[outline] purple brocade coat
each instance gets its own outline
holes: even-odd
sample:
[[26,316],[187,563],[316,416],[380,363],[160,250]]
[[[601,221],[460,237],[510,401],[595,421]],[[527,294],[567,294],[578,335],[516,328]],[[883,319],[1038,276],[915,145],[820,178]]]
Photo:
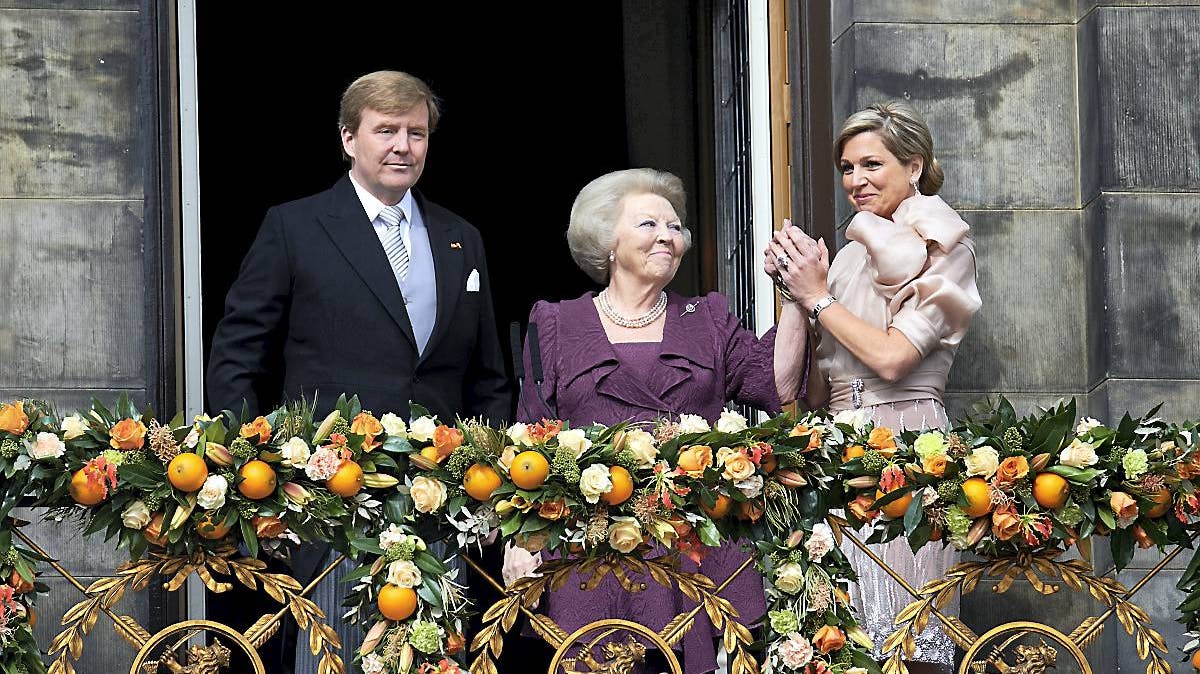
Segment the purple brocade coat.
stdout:
[[[517,415],[520,421],[535,422],[545,417],[562,419],[574,426],[652,420],[662,417],[693,413],[713,422],[731,399],[775,414],[781,409],[773,374],[774,327],[760,339],[739,324],[723,296],[715,292],[695,299],[669,294],[662,343],[610,344],[593,301],[593,292],[579,298],[558,303],[538,302],[531,311],[530,323],[537,325],[544,382],[535,386],[528,343],[524,356],[525,380]],[[610,575],[592,592],[580,590],[581,577],[577,574],[560,590],[549,595],[546,611],[568,634],[597,619],[620,618],[636,622],[657,631],[678,614],[696,606],[677,589],[663,587],[650,579],[633,576],[647,588],[637,593],[626,592]],[[681,643],[683,669],[690,674],[713,671],[716,667],[715,637],[719,636],[704,611],[698,612],[694,626]],[[741,573],[721,594],[736,606],[743,624],[754,625],[766,611],[761,576],[751,568]],[[734,544],[708,550],[699,566],[683,557],[682,570],[703,572],[719,585],[749,556]]]

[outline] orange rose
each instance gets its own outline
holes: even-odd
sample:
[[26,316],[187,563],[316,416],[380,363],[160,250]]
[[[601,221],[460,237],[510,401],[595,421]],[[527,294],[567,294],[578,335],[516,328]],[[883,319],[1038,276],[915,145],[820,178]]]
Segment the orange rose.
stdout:
[[147,431],[146,427],[141,421],[127,418],[120,421],[110,429],[110,444],[113,449],[130,450],[141,449],[144,445],[144,437]]
[[452,656],[463,650],[466,644],[464,636],[457,632],[450,632],[446,638],[446,653]]
[[806,450],[814,450],[819,448],[821,443],[821,428],[815,428],[811,429],[803,424],[797,424],[789,434],[790,437],[797,437],[807,435],[809,436],[809,441]]
[[927,473],[936,477],[943,477],[947,464],[947,459],[946,455],[940,455],[936,456],[932,456],[922,460],[922,469]]
[[383,427],[380,421],[368,412],[361,412],[351,421],[351,430],[354,434],[364,436],[361,448],[365,451],[370,451],[381,444],[374,441],[375,437],[383,432]]
[[862,494],[849,503],[847,507],[856,518],[864,522],[872,522],[879,514],[878,510],[870,509],[876,499],[872,495]]
[[280,518],[272,516],[257,516],[252,518],[251,522],[255,529],[257,537],[261,539],[269,539],[278,537],[288,530],[288,526]]
[[240,432],[240,436],[247,439],[253,438],[256,434],[259,438],[256,444],[261,444],[266,442],[270,439],[272,430],[271,426],[264,417],[259,416],[250,423],[242,425]]
[[871,432],[868,439],[868,445],[887,456],[891,456],[897,449],[896,441],[892,430],[886,427],[876,427]]
[[563,499],[556,499],[558,500],[548,501],[541,504],[538,511],[538,515],[544,519],[552,521],[558,520],[564,517],[569,516],[570,510]]
[[1114,514],[1118,519],[1131,521],[1138,516],[1138,507],[1136,502],[1133,497],[1124,492],[1118,491],[1113,491],[1110,500],[1110,506]]
[[17,401],[11,404],[0,405],[0,429],[16,435],[22,435],[29,426],[29,420],[23,409],[23,402]]
[[713,453],[710,446],[696,445],[687,448],[680,452],[677,463],[678,467],[693,476],[700,476],[713,462]]
[[995,477],[997,485],[1013,486],[1020,479],[1026,476],[1029,471],[1029,465],[1027,459],[1023,456],[1011,456],[1006,458],[999,464]]
[[723,469],[723,476],[727,479],[733,481],[738,481],[746,479],[750,477],[755,473],[756,467],[753,461],[744,452],[735,450],[726,454],[721,461]]
[[1005,541],[1009,540],[1020,533],[1022,526],[1021,519],[1013,506],[1010,505],[1003,508],[1000,508],[992,512],[992,533],[1000,540]]
[[461,430],[444,425],[439,425],[434,432],[433,438],[434,446],[437,450],[438,454],[438,461],[442,460],[463,444],[464,436]]
[[823,654],[827,654],[840,649],[845,645],[846,637],[844,633],[837,627],[827,625],[822,627],[817,631],[812,640],[812,645]]

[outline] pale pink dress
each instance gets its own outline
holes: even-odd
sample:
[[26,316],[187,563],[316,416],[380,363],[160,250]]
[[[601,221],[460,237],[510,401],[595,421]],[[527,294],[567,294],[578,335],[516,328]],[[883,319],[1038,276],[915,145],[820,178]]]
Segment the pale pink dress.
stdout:
[[[942,400],[946,379],[959,344],[981,302],[976,284],[974,247],[967,235],[969,227],[940,197],[917,195],[902,202],[890,220],[863,212],[857,213],[845,232],[848,242],[838,253],[829,270],[829,287],[840,303],[863,320],[880,329],[896,328],[908,338],[924,358],[904,379],[891,383],[882,380],[820,326],[816,351],[818,367],[830,382],[830,410],[862,409],[875,424],[899,430],[945,429],[949,424]],[[865,628],[879,647],[891,632],[893,618],[912,598],[854,545],[846,542],[842,548],[861,578],[850,593]],[[873,550],[916,587],[941,576],[959,557],[953,548],[930,543],[914,555],[903,537],[886,544],[873,546]],[[954,646],[935,621],[918,637],[914,661],[932,663],[949,671],[953,664]],[[946,610],[957,613],[957,602]]]

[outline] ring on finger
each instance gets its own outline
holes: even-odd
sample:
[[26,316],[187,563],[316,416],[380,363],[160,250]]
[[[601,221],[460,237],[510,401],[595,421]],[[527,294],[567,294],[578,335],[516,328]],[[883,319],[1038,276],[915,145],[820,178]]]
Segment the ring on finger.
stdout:
[[790,259],[786,253],[781,253],[776,256],[776,265],[782,270],[788,270]]

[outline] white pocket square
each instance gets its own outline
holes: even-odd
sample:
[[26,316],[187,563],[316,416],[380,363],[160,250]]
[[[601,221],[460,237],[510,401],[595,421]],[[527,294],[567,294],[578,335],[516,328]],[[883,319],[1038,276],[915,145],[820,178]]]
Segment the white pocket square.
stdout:
[[478,292],[480,288],[480,283],[479,274],[477,269],[472,269],[472,270],[468,277],[466,284],[466,292]]

